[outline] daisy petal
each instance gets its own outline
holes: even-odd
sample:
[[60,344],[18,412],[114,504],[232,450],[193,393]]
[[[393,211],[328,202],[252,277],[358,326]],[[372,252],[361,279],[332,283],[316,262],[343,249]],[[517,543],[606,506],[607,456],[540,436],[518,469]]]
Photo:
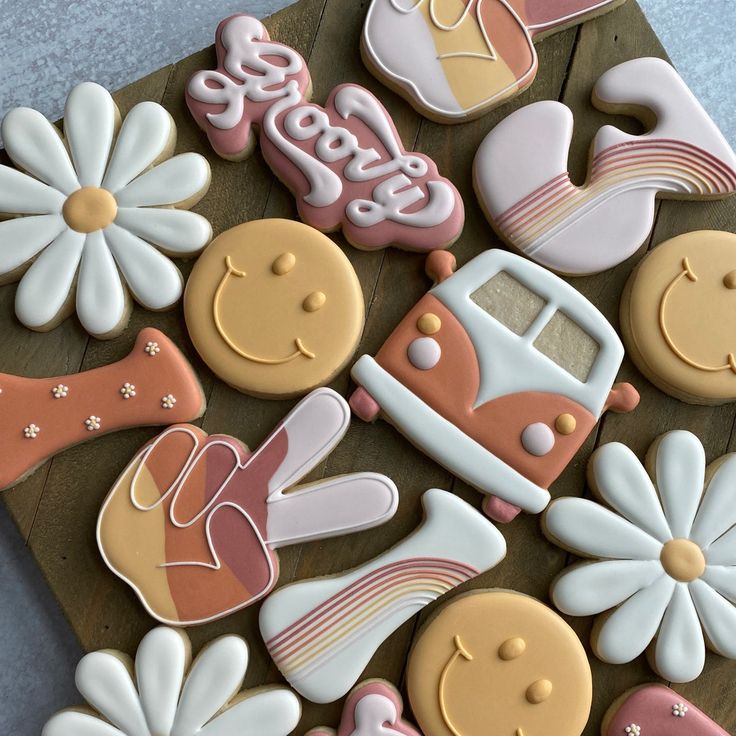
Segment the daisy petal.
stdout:
[[122,323],[126,315],[127,304],[124,291],[115,262],[105,241],[102,231],[95,231],[88,235],[82,258],[78,282],[76,301],[77,313],[82,324],[89,333],[96,336],[104,336],[111,332]]
[[707,561],[709,565],[736,565],[736,527],[735,527],[711,544],[707,552]]
[[25,326],[34,329],[50,324],[57,316],[68,302],[86,239],[86,235],[67,228],[48,246],[32,264],[21,280],[16,292],[15,307],[17,317]]
[[193,736],[215,715],[240,688],[246,671],[248,659],[248,650],[245,641],[237,636],[223,636],[206,647],[195,660],[185,683],[182,693],[171,736]]
[[615,442],[601,446],[591,457],[591,465],[597,491],[605,501],[627,519],[663,543],[673,538],[664,515],[659,497],[647,472],[634,453],[623,444]]
[[170,146],[173,150],[175,139],[175,126],[171,115],[159,104],[149,101],[138,103],[127,115],[120,130],[107,171],[101,186],[114,194],[160,158]]
[[192,255],[197,253],[210,241],[212,234],[210,223],[202,216],[186,210],[150,208],[121,208],[117,212],[115,223],[144,239],[161,247],[165,252],[180,255]]
[[82,187],[99,187],[105,171],[119,115],[117,108],[109,92],[100,85],[90,82],[85,82],[76,86],[67,97],[64,119],[64,130],[79,181]]
[[690,539],[699,545],[702,549],[707,550],[711,543],[717,539],[736,524],[736,454],[732,454],[720,464],[711,479],[692,528]]
[[291,691],[281,688],[273,688],[246,697],[237,702],[200,731],[198,736],[287,736],[297,727],[301,714],[299,699]]
[[207,188],[210,180],[210,168],[205,158],[197,153],[184,153],[165,161],[136,179],[115,194],[119,207],[138,207],[177,204],[196,198],[197,201]]
[[0,128],[7,153],[19,167],[67,195],[77,190],[80,186],[67,152],[57,129],[38,111],[28,108],[19,107],[11,110],[5,117]]
[[74,710],[67,710],[56,714],[46,723],[42,731],[42,736],[126,736],[113,726],[106,722],[90,714]]
[[189,656],[189,649],[182,635],[169,627],[158,627],[149,632],[140,643],[136,656],[135,665],[136,677],[142,706],[149,729],[154,734],[170,734],[176,712],[179,697]]
[[62,216],[54,214],[14,218],[0,222],[0,275],[11,273],[25,264],[33,258],[67,227]]
[[552,588],[552,598],[557,608],[567,614],[575,616],[586,616],[601,613],[620,604],[638,591],[650,585],[662,575],[662,565],[657,561],[646,561],[615,560],[592,563],[583,563],[570,567],[557,579]]
[[623,664],[631,661],[643,652],[655,636],[672,596],[675,585],[674,580],[667,575],[662,575],[656,582],[638,592],[617,608],[605,622],[598,633],[595,645],[595,651],[602,660],[613,664]]
[[139,303],[151,310],[162,310],[170,307],[180,298],[182,291],[183,279],[178,269],[168,258],[146,242],[114,224],[105,229],[104,236],[119,268],[135,298]]
[[11,167],[0,165],[0,212],[8,214],[60,214],[66,197],[55,189]]
[[665,679],[678,683],[689,682],[698,677],[703,669],[705,661],[705,645],[699,619],[686,585],[681,583],[676,587],[658,634],[655,652],[655,663],[657,672]]
[[736,607],[702,580],[697,580],[690,584],[690,591],[707,638],[715,651],[725,657],[736,659]]
[[661,554],[662,544],[620,516],[596,503],[585,499],[573,498],[564,498],[554,501],[549,507],[544,518],[545,529],[561,544],[586,556],[617,559],[658,560]]
[[86,654],[78,664],[75,679],[78,690],[87,701],[108,720],[124,732],[128,736],[149,736],[149,732],[137,692],[127,667],[117,656],[103,651]]
[[702,577],[703,581],[712,587],[733,603],[736,603],[736,567],[732,566],[728,567],[724,566],[714,566],[708,565]]
[[669,432],[660,440],[656,453],[656,479],[663,506],[673,537],[678,538],[688,538],[701,499],[705,472],[705,453],[702,445],[696,436],[690,432],[678,430]]

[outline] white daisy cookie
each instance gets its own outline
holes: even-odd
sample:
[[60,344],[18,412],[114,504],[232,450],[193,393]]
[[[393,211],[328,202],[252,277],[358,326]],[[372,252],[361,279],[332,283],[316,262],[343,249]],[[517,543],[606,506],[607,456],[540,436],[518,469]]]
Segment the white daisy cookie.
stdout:
[[211,226],[204,217],[188,211],[208,190],[211,170],[205,158],[193,152],[172,156],[177,136],[173,118],[161,105],[148,101],[135,105],[123,121],[109,91],[89,81],[74,88],[66,100],[63,136],[41,113],[29,108],[14,108],[4,118],[0,129],[7,153],[18,169],[0,165],[0,217],[7,218],[0,222],[0,284],[20,280],[14,306],[19,320],[28,328],[44,332],[56,326],[75,310],[86,331],[99,338],[113,337],[125,329],[131,310],[131,296],[145,308],[158,311],[172,307],[182,295],[183,275],[167,256],[193,256],[211,240]]
[[248,646],[240,636],[225,635],[209,643],[191,663],[191,643],[184,631],[158,626],[141,640],[134,662],[122,652],[104,650],[88,654],[78,663],[75,680],[78,690],[93,709],[75,708],[59,712],[46,723],[41,736],[189,736],[209,734],[220,736],[244,736],[249,733],[264,736],[285,736],[295,730],[301,715],[301,705],[296,695],[286,688],[272,687],[240,692],[248,662]]
[[562,498],[551,503],[543,519],[543,529],[551,541],[594,562],[580,562],[563,571],[552,584],[551,595],[556,606],[566,614],[580,617],[608,612],[597,620],[592,636],[593,650],[602,661],[617,664],[630,662],[646,650],[654,670],[666,680],[682,683],[696,679],[704,668],[706,645],[720,655],[736,660],[736,454],[724,455],[706,468],[704,448],[696,436],[686,431],[672,431],[659,438],[649,450],[644,467],[629,448],[617,442],[604,445],[594,452],[588,466],[589,483],[600,502],[578,498]]

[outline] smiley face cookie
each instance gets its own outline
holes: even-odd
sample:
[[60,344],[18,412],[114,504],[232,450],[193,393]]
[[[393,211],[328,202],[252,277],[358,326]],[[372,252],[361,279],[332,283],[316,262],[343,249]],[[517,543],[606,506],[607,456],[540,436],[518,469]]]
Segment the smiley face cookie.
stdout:
[[579,736],[588,720],[592,696],[591,672],[584,649],[573,630],[556,614],[534,598],[504,590],[483,590],[460,596],[439,611],[422,630],[410,655],[407,677],[408,695],[418,724],[425,736],[541,736],[552,733],[556,736]]
[[294,221],[273,219],[251,222],[233,228],[217,237],[193,269],[185,294],[185,316],[191,339],[203,359],[218,376],[241,392],[264,398],[298,396],[327,383],[343,368],[356,349],[364,325],[364,304],[360,283],[347,257],[329,238],[310,227]]
[[621,301],[621,328],[628,352],[642,373],[664,392],[689,403],[718,404],[736,399],[736,340],[732,316],[736,308],[736,234],[715,231],[698,231],[679,236],[655,248],[641,263],[629,279]]

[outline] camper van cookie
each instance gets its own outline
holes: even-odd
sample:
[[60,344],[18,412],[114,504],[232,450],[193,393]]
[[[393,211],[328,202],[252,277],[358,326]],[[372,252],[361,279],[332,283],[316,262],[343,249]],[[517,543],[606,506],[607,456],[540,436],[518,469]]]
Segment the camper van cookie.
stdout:
[[0,490],[8,488],[26,478],[44,462],[64,449],[124,428],[195,420],[204,413],[205,401],[198,379],[186,359],[173,342],[157,329],[147,328],[140,332],[130,354],[118,362],[76,374],[46,378],[30,378],[0,373],[0,407],[4,424],[0,432]]
[[327,236],[303,224],[288,220],[272,219],[255,221],[237,226],[218,236],[195,265],[187,285],[184,303],[187,326],[196,349],[215,373],[238,390],[266,399],[301,395],[318,386],[327,384],[347,363],[355,351],[362,333],[364,321],[364,302],[360,283],[348,257]]
[[77,665],[75,681],[78,690],[92,708],[69,708],[54,715],[43,728],[42,736],[100,735],[117,736],[141,736],[146,733],[161,736],[191,736],[195,734],[287,736],[297,727],[301,714],[301,706],[298,698],[287,688],[269,686],[250,691],[241,691],[249,660],[248,646],[243,638],[233,635],[223,636],[207,644],[192,662],[190,640],[183,631],[160,626],[150,631],[141,641],[134,662],[127,654],[112,649],[88,653]]
[[351,371],[359,387],[349,400],[355,413],[368,422],[382,415],[421,450],[487,496],[483,510],[496,521],[511,521],[521,510],[538,514],[550,502],[549,487],[569,463],[605,410],[630,411],[638,404],[638,392],[628,384],[613,384],[623,356],[623,347],[613,328],[591,303],[557,276],[525,259],[502,250],[488,250],[453,274],[454,258],[446,251],[428,256],[427,271],[438,284],[423,297],[388,338],[375,357],[362,356]]
[[677,237],[658,246],[647,255],[630,277],[621,301],[621,329],[628,352],[640,370],[662,390],[685,401],[701,404],[715,404],[736,400],[736,344],[732,316],[736,311],[736,234],[716,231],[698,231]]
[[573,116],[569,108],[556,101],[537,102],[513,113],[489,133],[479,148],[474,163],[474,184],[482,207],[498,235],[521,253],[557,272],[573,275],[596,273],[611,268],[634,254],[649,236],[655,218],[655,198],[718,199],[736,192],[736,154],[674,68],[658,58],[638,58],[611,68],[598,81],[593,91],[593,104],[603,111],[638,116],[651,128],[645,135],[630,135],[611,125],[601,128],[594,138],[587,182],[579,187],[571,182],[566,166],[573,129]]
[[601,729],[601,736],[620,736],[637,732],[642,736],[730,736],[725,731],[694,705],[666,686],[659,684],[648,684],[630,690],[614,702],[604,717]]
[[410,102],[422,114],[440,123],[459,123],[478,117],[524,90],[533,82],[537,72],[538,60],[533,41],[608,11],[621,4],[624,0],[471,0],[464,3],[457,0],[373,0],[367,15],[361,40],[361,51],[365,64],[377,77]]
[[172,307],[182,294],[183,277],[167,256],[193,256],[211,239],[211,227],[203,217],[188,211],[208,190],[211,170],[205,158],[192,152],[173,156],[177,130],[170,114],[155,102],[142,102],[133,107],[121,125],[120,113],[109,92],[95,83],[82,83],[73,89],[66,100],[63,139],[56,128],[37,111],[27,108],[12,109],[2,121],[1,132],[6,151],[18,170],[0,164],[0,215],[12,216],[0,223],[0,284],[20,280],[15,299],[16,316],[25,326],[38,331],[51,330],[75,310],[85,330],[99,338],[114,337],[126,327],[131,310],[131,298],[149,310],[159,311]]
[[725,455],[706,468],[704,449],[697,437],[686,431],[671,431],[658,439],[647,454],[645,468],[627,447],[619,443],[607,443],[594,452],[588,466],[589,481],[595,493],[607,506],[583,498],[564,498],[553,501],[543,519],[543,529],[550,540],[577,555],[592,560],[568,567],[551,586],[552,601],[563,613],[574,616],[602,614],[592,631],[593,650],[601,660],[615,664],[630,662],[646,650],[654,670],[667,681],[688,682],[698,677],[704,668],[706,646],[725,657],[736,659],[736,510],[733,500],[736,483],[736,454]]
[[276,175],[294,194],[300,216],[307,224],[325,232],[341,229],[355,247],[371,250],[393,245],[409,250],[426,251],[451,246],[463,229],[464,211],[460,195],[450,181],[440,176],[435,163],[423,154],[406,151],[388,112],[374,95],[359,85],[343,84],[333,89],[324,107],[306,101],[312,84],[305,62],[293,49],[270,41],[265,27],[256,18],[238,14],[223,21],[216,32],[217,69],[198,71],[187,84],[186,98],[189,109],[219,155],[231,159],[243,159],[251,153],[255,144],[254,129],[258,132],[263,154]]
[[318,389],[301,401],[253,454],[237,439],[224,435],[209,435],[193,425],[174,425],[144,446],[119,477],[101,508],[97,528],[97,542],[106,564],[135,590],[149,613],[161,622],[179,625],[199,624],[221,618],[266,596],[275,585],[279,574],[278,547],[373,528],[394,516],[398,503],[398,492],[388,477],[372,473],[353,473],[297,487],[298,482],[333,450],[349,427],[350,411],[344,399],[330,389]]
[[534,598],[505,590],[479,590],[460,596],[443,606],[422,628],[410,653],[407,677],[409,700],[418,723],[426,736],[539,736],[544,733],[559,736],[580,736],[588,720],[592,698],[592,676],[586,653],[576,634],[560,616]]
[[426,520],[410,536],[373,560],[340,575],[318,578],[285,586],[267,598],[260,611],[260,629],[270,655],[285,678],[303,696],[316,703],[332,702],[346,694],[356,682],[376,650],[390,634],[428,604],[453,588],[495,566],[506,554],[506,545],[503,537],[492,524],[465,502],[449,492],[431,489],[422,496]]

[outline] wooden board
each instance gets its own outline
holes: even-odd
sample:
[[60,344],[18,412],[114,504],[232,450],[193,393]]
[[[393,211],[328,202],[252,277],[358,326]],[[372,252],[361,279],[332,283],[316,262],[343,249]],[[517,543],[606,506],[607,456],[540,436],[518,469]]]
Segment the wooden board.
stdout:
[[[559,99],[574,110],[576,125],[570,168],[576,181],[584,179],[588,147],[598,126],[611,120],[593,109],[589,101],[592,85],[604,70],[633,57],[666,54],[634,0],[610,14],[550,37],[539,44],[540,70],[535,84],[517,99],[475,122],[448,128],[423,120],[403,101],[370,76],[359,60],[358,43],[367,3],[354,0],[304,0],[266,21],[273,38],[296,48],[308,61],[314,82],[314,101],[322,102],[335,84],[349,81],[363,84],[379,96],[392,114],[407,147],[429,154],[460,189],[468,211],[465,231],[453,250],[461,265],[486,248],[500,245],[481,213],[472,190],[471,165],[475,151],[486,133],[511,111],[538,99]],[[112,647],[133,653],[140,638],[153,624],[130,589],[105,568],[96,547],[94,533],[98,509],[113,481],[140,445],[159,430],[143,429],[114,434],[73,449],[47,463],[24,483],[3,495],[3,499],[85,649]],[[194,352],[186,334],[181,309],[158,315],[136,308],[126,333],[109,343],[90,339],[72,318],[50,334],[35,334],[20,326],[12,315],[15,286],[0,287],[0,370],[32,376],[56,375],[92,368],[125,356],[141,326],[157,325],[183,347],[203,381],[209,407],[201,422],[206,431],[234,434],[255,447],[294,402],[257,400],[239,394],[216,379]],[[396,481],[401,493],[400,510],[391,522],[375,531],[282,550],[281,583],[340,571],[371,558],[405,536],[420,522],[420,494],[429,487],[450,489],[478,508],[482,497],[418,452],[383,421],[371,426],[355,421],[343,442],[316,475],[362,469],[386,473]],[[183,89],[193,71],[214,66],[214,50],[209,48],[119,91],[115,97],[123,113],[143,98],[159,101],[174,115],[179,128],[178,150],[203,152],[213,166],[213,188],[196,209],[210,219],[216,234],[243,221],[266,217],[296,217],[292,198],[274,178],[258,152],[247,163],[228,163],[213,154],[185,108]],[[643,394],[641,406],[633,415],[608,415],[552,488],[553,496],[584,494],[584,465],[595,444],[621,440],[641,455],[660,432],[686,427],[702,438],[709,460],[736,448],[733,432],[736,404],[712,408],[689,406],[659,393],[626,359],[619,380],[631,380]],[[391,250],[369,253],[356,250],[335,236],[354,264],[363,286],[367,310],[367,325],[358,354],[374,352],[405,313],[428,288],[421,256]],[[647,248],[681,232],[704,228],[736,228],[736,198],[722,202],[700,203],[664,202],[658,206],[657,222],[649,242],[634,256],[610,272],[572,282],[617,326],[619,297],[628,274]],[[502,565],[461,588],[509,587],[548,601],[548,583],[567,563],[566,554],[543,539],[537,517],[522,516],[503,530],[510,551]],[[702,678],[677,690],[709,713],[729,731],[736,733],[736,663],[710,654]],[[259,639],[256,606],[212,624],[190,630],[195,647],[224,632],[245,634],[251,645],[252,659],[246,682],[248,686],[281,680]],[[626,667],[606,665],[591,656],[595,696],[586,736],[597,734],[602,716],[610,702],[627,688],[656,679],[642,656]],[[402,683],[407,653],[418,624],[436,607],[432,606],[400,628],[376,654],[364,675]],[[306,703],[300,733],[317,724],[337,725],[341,703],[322,707]],[[591,620],[570,620],[587,645]],[[346,396],[351,387],[347,370],[331,385]],[[634,121],[613,120],[630,131],[641,130]]]

